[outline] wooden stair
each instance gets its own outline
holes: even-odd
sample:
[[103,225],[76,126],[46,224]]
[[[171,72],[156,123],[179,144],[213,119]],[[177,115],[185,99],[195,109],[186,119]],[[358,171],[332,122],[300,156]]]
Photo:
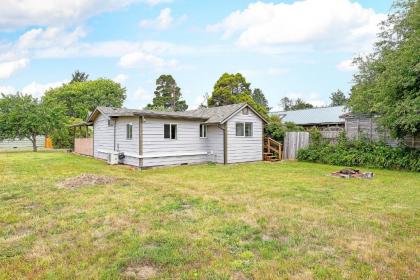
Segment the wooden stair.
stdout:
[[264,137],[264,148],[263,157],[264,161],[268,161],[272,162],[279,161],[282,159],[282,144],[279,142],[274,140],[274,139],[268,137]]

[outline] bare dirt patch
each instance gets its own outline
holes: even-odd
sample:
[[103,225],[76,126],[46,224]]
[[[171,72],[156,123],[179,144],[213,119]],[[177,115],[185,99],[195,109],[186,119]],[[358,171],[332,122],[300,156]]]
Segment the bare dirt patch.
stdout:
[[156,276],[158,273],[158,271],[154,266],[145,264],[138,264],[136,265],[132,265],[126,268],[126,269],[123,273],[123,277],[130,279],[146,280]]
[[117,182],[117,178],[108,176],[97,175],[93,174],[81,174],[81,175],[74,177],[68,178],[58,183],[58,186],[71,189],[87,186],[101,185],[112,184],[116,182]]

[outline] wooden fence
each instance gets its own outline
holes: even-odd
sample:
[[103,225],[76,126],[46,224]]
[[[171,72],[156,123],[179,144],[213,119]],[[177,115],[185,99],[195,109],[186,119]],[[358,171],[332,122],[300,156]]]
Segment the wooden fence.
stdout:
[[93,138],[75,138],[74,141],[74,152],[80,154],[89,156],[93,156]]
[[284,139],[284,150],[283,155],[284,159],[294,160],[297,156],[297,153],[299,149],[308,147],[310,138],[309,132],[286,132]]

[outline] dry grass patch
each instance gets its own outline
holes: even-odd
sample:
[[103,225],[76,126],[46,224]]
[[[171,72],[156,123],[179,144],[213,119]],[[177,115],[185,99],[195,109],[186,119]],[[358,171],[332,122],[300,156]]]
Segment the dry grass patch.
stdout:
[[117,182],[117,178],[111,177],[112,176],[107,176],[91,174],[81,174],[81,175],[74,177],[68,178],[58,183],[58,186],[71,189],[87,186],[104,185],[113,184]]
[[153,278],[157,276],[158,274],[158,269],[152,265],[148,264],[133,264],[129,266],[128,266],[122,274],[122,276],[128,279],[132,279],[145,280]]

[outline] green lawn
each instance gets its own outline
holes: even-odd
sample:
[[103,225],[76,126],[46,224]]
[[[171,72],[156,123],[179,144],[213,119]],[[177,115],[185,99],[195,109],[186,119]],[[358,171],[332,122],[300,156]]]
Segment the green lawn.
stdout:
[[[374,170],[375,178],[371,180],[334,178],[327,175],[340,168],[333,166],[293,162],[239,164],[226,166],[215,165],[183,166],[142,171],[122,166],[109,166],[104,162],[61,152],[21,153],[0,153],[0,279],[38,278],[47,279],[115,279],[128,277],[167,279],[410,279],[420,278],[420,173]],[[58,186],[61,181],[82,173],[100,174],[119,178],[116,184],[89,186],[71,189]]]

